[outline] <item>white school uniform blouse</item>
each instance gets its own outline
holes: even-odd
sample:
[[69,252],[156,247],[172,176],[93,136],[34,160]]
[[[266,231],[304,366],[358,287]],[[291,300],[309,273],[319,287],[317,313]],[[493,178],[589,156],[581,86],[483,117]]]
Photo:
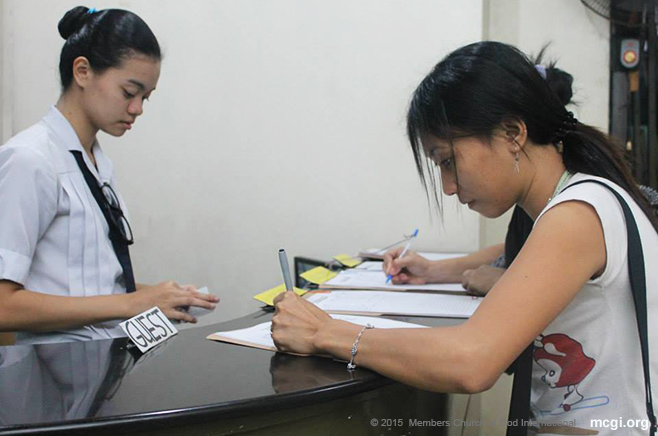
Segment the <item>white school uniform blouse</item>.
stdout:
[[[81,151],[88,168],[101,183],[109,183],[117,194],[123,210],[127,217],[127,209],[119,194],[114,180],[112,163],[103,153],[97,141],[92,148],[98,168],[91,163],[70,122],[53,106],[47,115],[38,123],[16,135],[0,148],[0,278],[21,284],[28,290],[52,295],[78,297],[126,293],[121,267],[108,236],[108,225],[91,193],[70,150]],[[98,339],[124,336],[117,324],[122,320],[114,321],[63,331],[39,333],[17,332],[17,343],[23,344]]]

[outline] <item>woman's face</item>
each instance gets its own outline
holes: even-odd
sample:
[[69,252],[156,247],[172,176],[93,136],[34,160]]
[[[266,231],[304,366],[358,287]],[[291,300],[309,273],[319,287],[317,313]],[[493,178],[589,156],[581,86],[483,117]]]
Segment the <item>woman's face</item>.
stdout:
[[160,61],[153,58],[141,55],[135,55],[125,59],[118,68],[110,68],[99,74],[92,73],[91,79],[85,87],[83,94],[83,104],[88,118],[92,126],[113,136],[122,136],[142,113],[144,104],[156,87],[160,73]]
[[494,135],[490,143],[485,142],[477,137],[471,136],[454,139],[452,149],[448,142],[434,137],[428,137],[423,142],[427,154],[439,168],[440,172],[443,191],[448,196],[457,194],[461,203],[488,218],[498,217],[511,208],[518,200],[518,191],[521,181],[519,175],[515,170],[514,145],[502,135]]

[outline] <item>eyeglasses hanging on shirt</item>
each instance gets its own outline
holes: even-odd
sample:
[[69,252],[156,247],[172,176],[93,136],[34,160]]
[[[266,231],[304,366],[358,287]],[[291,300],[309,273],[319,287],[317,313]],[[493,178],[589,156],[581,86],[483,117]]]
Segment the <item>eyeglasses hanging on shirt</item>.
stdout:
[[120,206],[120,203],[116,194],[112,187],[108,183],[104,183],[101,186],[101,190],[107,201],[107,206],[109,209],[111,221],[108,225],[114,225],[120,233],[127,245],[132,245],[134,242],[133,235],[131,227]]
[[82,151],[71,151],[91,192],[99,207],[109,227],[109,237],[118,260],[123,270],[123,276],[127,292],[134,292],[136,287],[128,246],[133,244],[133,234],[129,223],[120,207],[120,203],[116,194],[110,185],[106,183],[99,185],[98,181],[88,168],[83,158]]

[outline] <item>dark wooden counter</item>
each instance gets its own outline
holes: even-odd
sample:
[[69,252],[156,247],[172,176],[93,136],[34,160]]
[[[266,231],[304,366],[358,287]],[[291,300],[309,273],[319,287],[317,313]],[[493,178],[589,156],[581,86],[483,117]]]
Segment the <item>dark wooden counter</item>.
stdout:
[[[399,384],[365,369],[349,374],[344,363],[325,358],[298,357],[205,340],[209,333],[247,327],[269,320],[271,314],[263,311],[231,321],[202,328],[184,330],[171,340],[144,355],[129,350],[124,339],[41,345],[0,347],[0,433],[9,435],[28,434],[151,434],[156,435],[287,434],[410,434],[449,434],[450,427],[409,427],[408,419],[435,420],[464,419],[466,396],[430,393]],[[455,320],[432,320],[431,323],[454,324]]]

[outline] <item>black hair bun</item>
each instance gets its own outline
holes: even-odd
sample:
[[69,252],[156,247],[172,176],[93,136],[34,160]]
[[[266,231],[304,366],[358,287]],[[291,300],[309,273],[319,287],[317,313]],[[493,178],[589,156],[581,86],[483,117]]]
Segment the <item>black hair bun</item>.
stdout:
[[552,65],[546,68],[546,80],[551,88],[559,98],[563,105],[565,106],[570,103],[573,95],[572,85],[573,83],[573,76],[570,74]]
[[89,8],[82,6],[78,6],[68,11],[58,23],[58,30],[63,39],[68,39],[72,35],[81,29],[90,15],[88,14]]

